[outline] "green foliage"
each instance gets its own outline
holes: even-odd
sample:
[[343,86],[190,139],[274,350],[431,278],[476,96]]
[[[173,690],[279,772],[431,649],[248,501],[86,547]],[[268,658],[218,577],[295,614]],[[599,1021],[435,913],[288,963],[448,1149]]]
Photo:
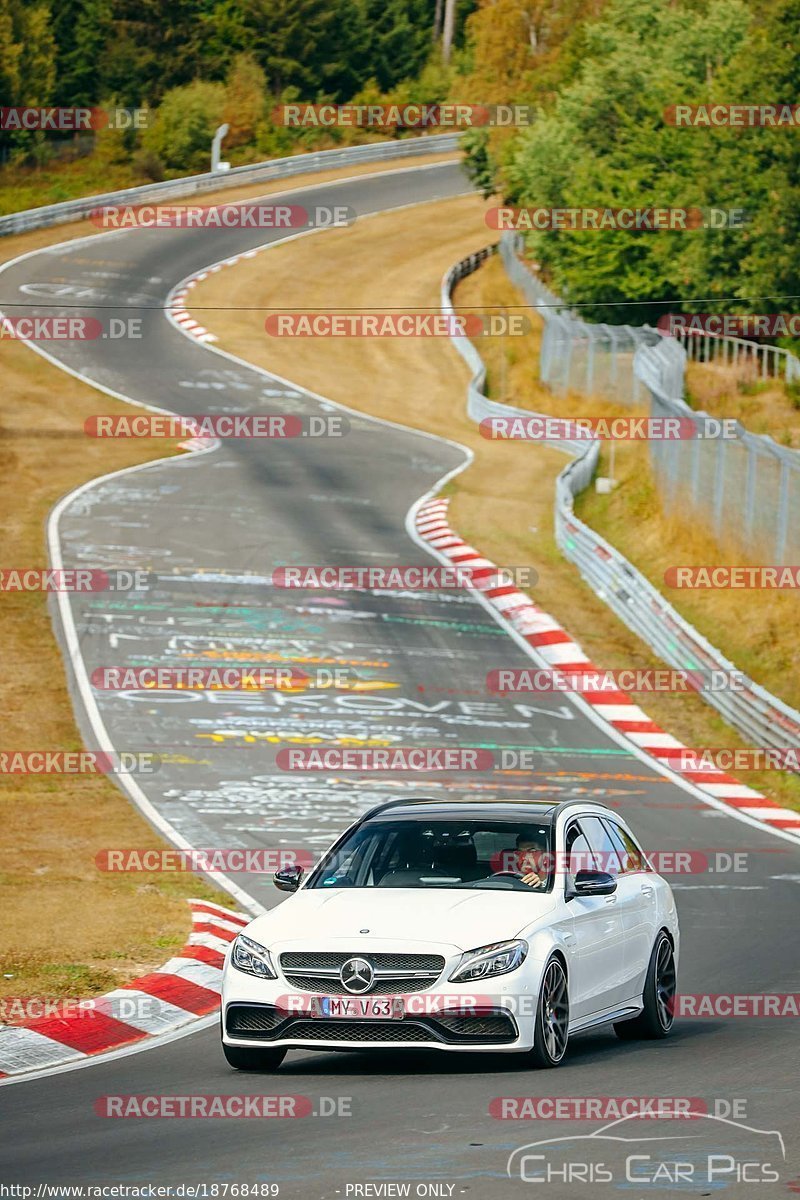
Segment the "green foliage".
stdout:
[[[712,0],[700,11],[695,3],[666,5],[657,0],[612,0],[601,19],[584,29],[585,58],[575,78],[560,89],[555,102],[531,129],[520,134],[505,157],[504,189],[513,201],[525,205],[573,208],[683,208],[744,203],[737,181],[712,199],[704,186],[703,131],[676,128],[664,122],[664,110],[671,104],[703,102],[717,72],[726,66],[744,43],[749,13],[741,0]],[[646,305],[653,297],[670,298],[686,294],[698,256],[742,234],[697,231],[565,231],[530,234],[531,251],[551,270],[556,286],[566,298],[592,304],[589,316],[604,321],[655,321],[662,309]]]
[[527,236],[530,247],[564,297],[587,305],[586,314],[595,320],[653,322],[664,309],[650,300],[669,300],[673,310],[780,311],[788,307],[779,297],[800,295],[800,155],[796,129],[676,128],[665,121],[664,110],[673,104],[792,103],[800,88],[800,0],[616,0],[582,7],[568,30],[560,23],[569,5],[540,0],[484,0],[469,23],[472,72],[465,82],[482,88],[487,97],[539,104],[535,125],[502,140],[496,133],[468,140],[472,174],[486,193],[492,184],[510,202],[529,207],[738,209],[747,212],[744,226],[676,231],[535,232]]
[[226,96],[223,84],[197,81],[182,87],[173,89],[164,96],[151,126],[145,130],[141,139],[143,151],[157,157],[169,173],[195,173],[208,170],[210,165],[210,147],[214,132],[222,120]]
[[480,189],[485,198],[493,194],[495,187],[495,170],[489,150],[489,139],[487,130],[482,128],[468,130],[463,136],[463,147],[467,156],[466,161],[467,172],[475,185]]

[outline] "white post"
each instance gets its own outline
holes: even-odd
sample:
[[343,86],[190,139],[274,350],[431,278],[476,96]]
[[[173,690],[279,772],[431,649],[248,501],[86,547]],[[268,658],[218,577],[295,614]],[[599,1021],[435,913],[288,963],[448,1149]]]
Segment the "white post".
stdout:
[[216,173],[220,168],[220,161],[221,145],[222,141],[229,131],[229,126],[227,123],[219,126],[214,135],[212,143],[211,156],[211,171]]

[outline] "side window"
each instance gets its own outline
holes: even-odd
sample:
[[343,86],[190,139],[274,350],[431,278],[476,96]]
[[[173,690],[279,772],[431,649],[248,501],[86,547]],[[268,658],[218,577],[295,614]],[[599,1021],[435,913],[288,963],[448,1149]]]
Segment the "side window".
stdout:
[[583,816],[581,820],[581,824],[592,848],[595,852],[599,864],[597,869],[613,875],[619,874],[622,868],[622,861],[603,821],[598,816]]
[[644,856],[632,838],[620,826],[608,819],[606,823],[610,834],[618,850],[623,865],[622,870],[626,873],[630,873],[648,869]]
[[580,825],[576,821],[571,824],[567,830],[565,843],[567,872],[573,878],[580,870],[597,870],[596,859],[594,854]]

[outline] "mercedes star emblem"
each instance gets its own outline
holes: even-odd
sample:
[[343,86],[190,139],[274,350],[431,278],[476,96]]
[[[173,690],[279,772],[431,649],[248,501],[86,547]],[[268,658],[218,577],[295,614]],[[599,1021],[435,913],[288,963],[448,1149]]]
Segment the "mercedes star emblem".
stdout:
[[374,972],[372,966],[365,958],[353,957],[344,962],[340,970],[340,980],[345,989],[352,993],[360,994],[369,991],[373,984],[374,978]]

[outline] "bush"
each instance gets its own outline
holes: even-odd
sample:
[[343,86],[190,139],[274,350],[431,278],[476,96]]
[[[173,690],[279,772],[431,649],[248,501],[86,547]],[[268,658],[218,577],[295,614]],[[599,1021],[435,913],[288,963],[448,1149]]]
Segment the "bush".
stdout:
[[222,122],[225,103],[225,89],[222,84],[196,81],[166,93],[156,113],[153,123],[142,135],[142,152],[149,155],[152,165],[158,159],[166,172],[196,173],[209,170],[212,138],[216,129]]

